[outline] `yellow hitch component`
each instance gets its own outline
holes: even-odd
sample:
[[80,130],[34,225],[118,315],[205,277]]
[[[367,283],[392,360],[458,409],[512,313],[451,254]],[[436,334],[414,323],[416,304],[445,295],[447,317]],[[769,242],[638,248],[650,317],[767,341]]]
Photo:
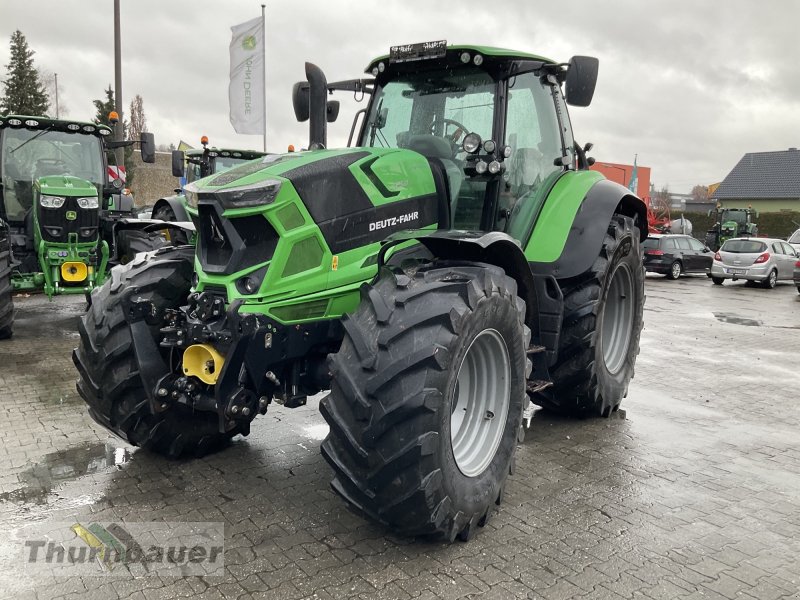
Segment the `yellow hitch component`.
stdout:
[[195,344],[186,349],[183,356],[183,370],[185,375],[190,376],[195,376],[206,384],[215,385],[224,364],[224,357],[211,346],[207,344]]
[[66,262],[61,265],[61,273],[62,279],[66,282],[71,282],[75,283],[85,281],[88,276],[88,270],[87,265],[81,262]]

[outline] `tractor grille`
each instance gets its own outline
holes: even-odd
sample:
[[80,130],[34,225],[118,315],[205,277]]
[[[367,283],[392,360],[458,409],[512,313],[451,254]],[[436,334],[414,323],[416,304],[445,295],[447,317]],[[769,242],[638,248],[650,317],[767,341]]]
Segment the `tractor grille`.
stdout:
[[[77,203],[77,198],[68,197],[63,206],[57,209],[44,208],[40,207],[38,217],[41,231],[42,239],[47,242],[68,243],[70,233],[77,234],[77,243],[82,243],[95,241],[98,235],[99,213],[98,209],[81,209]],[[73,220],[68,220],[66,215],[70,212],[76,213],[77,218]]]
[[269,261],[272,257],[278,242],[278,235],[268,221],[261,215],[235,218],[223,218],[220,213],[220,208],[214,204],[200,204],[198,208],[199,216],[198,241],[198,255],[204,272],[219,274],[231,274]]

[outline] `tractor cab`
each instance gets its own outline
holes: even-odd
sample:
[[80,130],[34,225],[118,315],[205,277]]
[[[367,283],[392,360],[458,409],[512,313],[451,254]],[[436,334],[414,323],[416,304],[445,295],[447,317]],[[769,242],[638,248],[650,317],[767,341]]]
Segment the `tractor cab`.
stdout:
[[[103,282],[111,250],[116,251],[116,242],[104,240],[106,229],[112,230],[118,219],[109,219],[108,214],[123,214],[121,180],[109,181],[105,150],[127,142],[110,142],[112,129],[104,125],[26,116],[8,115],[0,119],[0,219],[7,224],[15,268],[12,283],[14,290],[43,290],[50,296],[61,293],[84,293]],[[143,161],[152,162],[152,134],[143,134]]]
[[[597,74],[597,60],[590,57],[574,57],[569,64],[559,64],[539,56],[494,48],[467,46],[446,46],[445,41],[393,47],[389,55],[373,60],[366,69],[375,79],[333,83],[328,90],[348,90],[355,85],[372,96],[364,115],[356,145],[360,147],[406,149],[422,154],[443,180],[450,211],[450,227],[463,230],[504,231],[520,241],[529,236],[532,219],[557,179],[566,171],[586,164],[585,153],[575,145],[560,85],[566,81],[567,102],[585,107],[591,101]],[[308,101],[298,90],[294,91],[297,117],[307,116],[297,105]]]
[[249,150],[208,148],[208,136],[201,136],[202,149],[176,150],[172,151],[172,168],[173,176],[180,178],[182,186],[216,173],[220,173],[246,162],[263,156],[267,153]]

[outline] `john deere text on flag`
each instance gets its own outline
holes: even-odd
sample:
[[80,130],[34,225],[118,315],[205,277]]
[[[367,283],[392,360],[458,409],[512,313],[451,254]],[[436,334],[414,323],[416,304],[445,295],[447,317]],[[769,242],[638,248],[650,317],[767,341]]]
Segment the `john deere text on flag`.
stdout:
[[229,89],[230,121],[237,133],[259,135],[263,134],[264,126],[264,76],[263,21],[261,17],[257,17],[232,28],[232,40],[230,46],[230,80]]

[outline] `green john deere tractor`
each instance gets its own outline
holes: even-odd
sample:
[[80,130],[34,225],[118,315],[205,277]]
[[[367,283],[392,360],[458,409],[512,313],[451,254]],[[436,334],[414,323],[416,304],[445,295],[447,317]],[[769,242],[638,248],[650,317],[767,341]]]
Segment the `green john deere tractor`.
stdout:
[[[132,218],[133,200],[123,192],[121,180],[109,181],[105,157],[107,149],[134,143],[110,141],[112,130],[105,125],[27,116],[7,115],[0,117],[0,242],[0,337],[11,336],[11,326],[3,324],[4,315],[13,320],[12,296],[4,290],[23,291],[43,290],[49,297],[62,294],[83,294],[104,282],[108,265],[127,260],[137,251],[155,247],[160,236],[146,232],[147,222]],[[154,162],[153,134],[142,134],[142,157],[145,162]]]
[[[202,135],[201,140],[202,149],[191,149],[186,151],[176,150],[172,151],[172,175],[181,179],[181,188],[175,189],[175,195],[159,199],[152,208],[152,219],[170,222],[190,222],[191,218],[186,210],[183,186],[190,184],[197,180],[216,173],[220,173],[251,160],[262,157],[267,153],[249,150],[208,148],[208,137]],[[188,232],[177,230],[167,231],[168,238],[175,244],[184,244],[188,242]]]
[[[647,235],[646,205],[625,188],[588,169],[591,160],[574,138],[565,105],[589,106],[597,79],[598,59],[578,56],[563,64],[527,53],[439,42],[394,48],[368,65],[369,78],[328,84],[319,68],[306,63],[307,81],[294,86],[296,116],[310,119],[310,151],[266,156],[186,187],[187,205],[198,232],[198,246],[163,249],[113,270],[110,281],[93,293],[73,359],[79,372],[78,389],[96,421],[131,443],[171,457],[208,452],[249,431],[252,420],[273,402],[291,408],[304,405],[308,396],[330,388],[319,408],[331,428],[321,450],[334,471],[333,487],[352,507],[404,534],[469,539],[501,499],[530,401],[562,414],[579,417],[607,415],[618,408],[632,378],[642,324],[644,275],[640,243]],[[326,150],[326,124],[339,109],[326,97],[337,89],[369,96],[354,148]]]
[[715,215],[715,224],[707,231],[705,243],[711,250],[716,251],[729,239],[736,237],[756,237],[758,233],[758,226],[755,221],[758,217],[758,212],[751,208],[725,208],[719,206],[709,211],[709,216]]

